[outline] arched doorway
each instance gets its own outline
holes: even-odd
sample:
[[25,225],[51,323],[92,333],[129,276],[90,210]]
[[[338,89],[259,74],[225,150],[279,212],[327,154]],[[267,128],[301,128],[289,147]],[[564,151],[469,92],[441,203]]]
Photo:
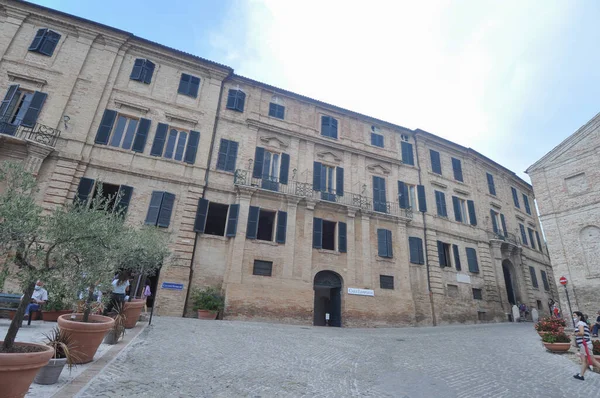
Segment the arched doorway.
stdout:
[[[341,300],[342,278],[337,273],[330,271],[320,271],[315,275],[314,282],[314,326],[332,326],[341,327]],[[327,320],[327,314],[329,314],[329,320]]]
[[508,260],[504,260],[502,264],[503,271],[508,300],[511,305],[516,305],[517,301],[516,292],[516,287],[513,282],[514,282],[514,278],[513,269],[512,263]]

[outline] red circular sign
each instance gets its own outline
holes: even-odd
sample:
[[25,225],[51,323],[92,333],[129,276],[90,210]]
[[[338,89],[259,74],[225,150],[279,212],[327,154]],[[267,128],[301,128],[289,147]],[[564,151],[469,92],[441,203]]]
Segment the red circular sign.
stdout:
[[567,283],[567,278],[563,276],[559,279],[560,284],[562,285],[566,285]]

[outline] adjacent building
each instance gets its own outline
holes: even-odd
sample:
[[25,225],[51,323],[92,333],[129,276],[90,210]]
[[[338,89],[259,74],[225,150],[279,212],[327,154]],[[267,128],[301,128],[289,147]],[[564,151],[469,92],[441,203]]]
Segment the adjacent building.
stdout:
[[[557,277],[564,276],[569,280],[567,285],[573,310],[580,310],[591,316],[599,309],[597,295],[600,277],[600,188],[600,113],[530,167],[526,172],[531,176],[554,270]],[[561,286],[558,291],[564,312],[567,304],[565,289]]]
[[421,130],[412,130],[236,75],[231,68],[139,38],[129,33],[32,4],[0,0],[0,89],[4,99],[0,107],[0,159],[23,160],[40,181],[39,201],[48,209],[75,199],[86,200],[97,194],[97,184],[102,181],[105,195],[121,193],[121,205],[127,208],[126,223],[155,225],[170,232],[173,256],[154,280],[158,314],[182,316],[191,313],[190,289],[219,284],[226,295],[225,319],[260,319],[317,325],[354,326],[433,324],[506,320],[512,304],[520,302],[548,313],[547,301],[557,297],[554,276],[541,234],[531,186],[507,169],[475,151]]

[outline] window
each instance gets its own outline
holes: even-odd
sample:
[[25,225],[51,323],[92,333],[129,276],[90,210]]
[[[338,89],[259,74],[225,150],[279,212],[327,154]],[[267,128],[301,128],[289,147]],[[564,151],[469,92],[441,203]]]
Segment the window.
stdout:
[[136,59],[129,79],[137,81],[150,85],[155,66],[156,65],[147,59]]
[[122,216],[126,215],[130,201],[132,196],[133,188],[125,185],[119,185],[96,182],[94,179],[84,177],[80,179],[80,182],[73,202],[88,207],[90,199],[96,198],[99,195],[107,200],[106,206],[107,210],[120,212]]
[[340,167],[336,167],[323,164],[319,162],[314,162],[313,173],[313,190],[321,192],[321,198],[324,200],[335,201],[337,196],[344,196],[344,169]]
[[119,114],[108,145],[115,147],[121,147],[128,150],[132,147],[134,136],[138,126],[140,120],[131,118]]
[[460,271],[461,269],[461,263],[460,258],[459,249],[457,245],[452,245],[454,258],[455,267],[457,271]]
[[430,150],[430,156],[431,162],[432,172],[438,174],[442,174],[441,162],[440,157],[440,153],[434,150]]
[[288,184],[288,176],[290,159],[289,154],[272,152],[268,151],[261,147],[256,147],[253,171],[253,178],[261,179],[261,188],[275,191],[279,191],[279,184]]
[[472,248],[466,248],[466,252],[468,264],[469,272],[478,273],[479,273],[479,270],[477,256],[476,250]]
[[254,262],[253,271],[253,275],[264,276],[272,276],[272,270],[273,262],[269,261],[255,260]]
[[467,209],[467,203],[464,199],[456,197],[457,196],[452,196],[453,204],[455,215],[455,220],[462,223],[469,224],[469,217]]
[[21,90],[19,85],[10,85],[0,107],[0,133],[14,135],[18,126],[33,127],[36,123],[41,110],[47,97],[47,93],[37,92],[32,92]]
[[273,242],[274,238],[276,243],[285,243],[286,238],[287,218],[287,213],[283,211],[272,211],[259,208],[260,207],[250,206],[248,219],[248,223],[246,237],[249,239],[255,239],[269,241]]
[[528,245],[526,232],[523,224],[519,224],[521,234],[522,244],[527,245]]
[[537,307],[538,311],[540,311],[544,308],[542,308],[542,304],[541,300],[536,300]]
[[441,241],[437,241],[438,253],[438,258],[440,267],[450,267],[452,266],[450,249],[450,244],[445,243]]
[[402,162],[405,164],[410,165],[414,165],[413,145],[407,142],[403,141],[401,142],[401,146]]
[[[401,181],[398,181],[399,207],[404,209],[408,209],[419,210],[419,195],[417,185],[407,184]],[[423,209],[420,210],[423,211]]]
[[487,178],[488,188],[490,194],[495,196],[496,194],[496,192],[494,182],[494,178],[492,174],[488,173],[486,173]]
[[543,248],[542,245],[538,231],[535,231],[536,238],[538,245],[538,250],[541,252],[543,252]]
[[346,253],[347,249],[347,225],[343,222],[334,222],[315,217],[313,220],[313,248],[331,250],[335,250],[336,223],[338,228],[338,252],[342,253]]
[[456,298],[459,296],[459,290],[457,285],[449,284],[446,285],[447,290],[447,294],[449,297]]
[[454,178],[457,181],[463,182],[462,166],[461,161],[461,160],[454,158],[452,158],[452,164],[453,168]]
[[37,33],[28,50],[30,51],[39,53],[48,56],[52,56],[56,46],[62,36],[58,33],[53,31],[46,28],[44,29],[39,29]]
[[525,208],[527,214],[531,215],[531,210],[529,202],[529,199],[527,195],[525,194],[523,194],[523,200]]
[[543,270],[541,270],[541,276],[545,292],[550,290],[549,281],[548,283],[547,273]]
[[384,137],[383,135],[372,132],[371,135],[371,145],[383,148],[384,146]]
[[273,117],[284,120],[285,106],[281,105],[271,102],[269,106],[269,116]]
[[138,119],[119,114],[115,111],[106,109],[101,120],[95,139],[95,143],[105,145],[109,145],[115,147],[119,147],[136,152],[143,153],[146,143],[151,122],[149,119],[142,118]]
[[394,289],[394,276],[380,275],[380,288],[383,289]]
[[392,245],[393,243],[392,238],[392,234],[390,230],[382,229],[377,229],[378,245],[378,254],[380,257],[391,258],[393,257],[393,252]]
[[275,222],[276,212],[260,209],[258,221],[258,226],[257,235],[256,239],[260,240],[269,241],[273,241],[273,235]]
[[196,154],[200,138],[200,133],[196,131],[187,131],[172,127],[159,122],[156,132],[150,155],[157,156],[178,161],[182,160],[187,163],[191,164],[195,163]]
[[533,288],[538,288],[538,283],[536,274],[535,269],[533,266],[529,266],[530,275]]
[[424,264],[424,256],[422,239],[417,237],[409,237],[409,244],[410,262],[414,264]]
[[482,300],[482,289],[474,288],[472,290],[473,295],[473,299],[478,300]]
[[160,191],[153,191],[145,223],[147,225],[151,225],[166,228],[170,226],[170,221],[175,199],[175,195],[171,193]]
[[513,187],[511,187],[511,189],[513,200],[514,205],[516,208],[520,208],[519,198],[518,195],[517,190]]
[[217,160],[217,169],[230,172],[235,172],[236,161],[238,149],[238,142],[230,140],[225,139],[221,139],[220,144]]
[[492,225],[493,232],[498,235],[505,235],[506,237],[507,233],[505,223],[504,216],[500,214],[492,209],[490,211],[490,217]]
[[193,76],[188,74],[182,73],[178,89],[178,93],[195,98],[197,98],[200,82],[200,78]]
[[323,220],[323,229],[322,248],[326,250],[335,250],[335,231],[336,223],[331,221]]
[[211,202],[200,197],[198,204],[194,225],[194,231],[203,234],[220,236],[235,237],[237,230],[237,224],[239,213],[239,204],[233,204],[229,205]]
[[437,215],[441,217],[448,217],[447,212],[446,204],[445,195],[444,193],[439,191],[435,191],[436,204],[437,208]]
[[377,176],[373,176],[373,202],[374,210],[378,212],[387,213],[388,211],[386,197],[386,192],[385,179]]
[[338,120],[330,116],[321,116],[321,135],[331,138],[336,139],[338,138]]
[[534,237],[534,231],[530,228],[528,228],[529,241],[532,248],[535,249],[536,249],[536,247]]
[[229,89],[226,107],[227,109],[234,110],[240,112],[244,112],[244,107],[246,95],[241,89]]

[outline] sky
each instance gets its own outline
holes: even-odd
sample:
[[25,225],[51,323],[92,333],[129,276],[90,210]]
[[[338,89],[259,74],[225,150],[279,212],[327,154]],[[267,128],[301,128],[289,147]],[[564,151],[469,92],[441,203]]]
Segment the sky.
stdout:
[[419,128],[476,150],[515,172],[527,181],[526,169],[592,118],[600,110],[595,99],[600,91],[600,26],[597,22],[600,6],[598,1],[470,0],[392,1],[280,0],[143,0],[34,0],[33,2],[121,29],[142,37],[233,67],[236,73],[269,84],[412,129]]

